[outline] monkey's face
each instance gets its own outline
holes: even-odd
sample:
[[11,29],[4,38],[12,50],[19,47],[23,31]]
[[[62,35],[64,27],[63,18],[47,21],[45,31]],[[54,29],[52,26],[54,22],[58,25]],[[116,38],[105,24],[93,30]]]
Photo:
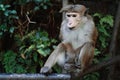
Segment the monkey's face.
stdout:
[[74,28],[79,24],[80,20],[80,14],[76,12],[67,12],[66,14],[67,24],[68,28],[72,28],[70,29]]

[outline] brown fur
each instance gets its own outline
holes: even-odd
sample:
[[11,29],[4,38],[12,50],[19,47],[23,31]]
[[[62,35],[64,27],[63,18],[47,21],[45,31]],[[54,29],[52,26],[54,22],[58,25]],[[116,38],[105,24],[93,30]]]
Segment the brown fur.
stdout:
[[[50,69],[55,65],[53,64],[57,63],[64,69],[62,70],[67,69],[69,71],[71,71],[71,66],[79,66],[80,65],[82,71],[84,71],[91,63],[94,56],[94,51],[96,40],[98,35],[97,30],[95,27],[94,21],[93,20],[91,16],[89,15],[84,16],[85,10],[86,12],[86,7],[82,5],[69,5],[67,6],[62,8],[60,12],[68,12],[70,13],[75,12],[79,13],[77,18],[73,17],[74,19],[70,19],[73,20],[75,19],[76,21],[74,21],[77,25],[73,27],[73,25],[71,26],[72,28],[71,30],[70,27],[67,26],[68,22],[65,18],[61,24],[60,35],[61,42],[51,54],[47,60],[44,66],[45,67],[42,67],[40,72],[42,73],[46,73],[50,71]],[[69,19],[68,16],[67,19]],[[72,65],[71,64],[72,62]]]

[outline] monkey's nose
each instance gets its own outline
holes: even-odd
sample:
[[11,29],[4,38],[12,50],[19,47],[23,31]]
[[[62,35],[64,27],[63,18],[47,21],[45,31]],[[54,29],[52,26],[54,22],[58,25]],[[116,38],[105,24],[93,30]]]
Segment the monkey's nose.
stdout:
[[70,26],[72,23],[69,23]]

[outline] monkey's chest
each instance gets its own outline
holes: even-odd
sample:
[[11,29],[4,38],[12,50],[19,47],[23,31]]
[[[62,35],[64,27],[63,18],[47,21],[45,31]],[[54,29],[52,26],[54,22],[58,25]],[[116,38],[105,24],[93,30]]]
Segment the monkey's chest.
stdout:
[[66,42],[71,43],[74,49],[75,49],[83,45],[84,43],[89,41],[89,36],[87,32],[83,30],[80,30],[76,31],[71,31],[70,33],[70,31],[63,35],[65,43]]

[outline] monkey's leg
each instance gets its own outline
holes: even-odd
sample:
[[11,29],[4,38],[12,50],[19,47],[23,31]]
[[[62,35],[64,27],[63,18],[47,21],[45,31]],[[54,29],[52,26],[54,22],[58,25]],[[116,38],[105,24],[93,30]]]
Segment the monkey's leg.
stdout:
[[65,56],[65,48],[63,43],[60,43],[56,48],[51,54],[48,58],[44,66],[44,67],[41,68],[40,73],[45,73],[49,72],[49,71],[56,62],[58,62],[59,65],[64,65],[65,59],[64,54]]
[[66,56],[66,63],[74,63],[75,55],[75,50],[74,50],[72,45],[70,43],[66,43],[64,44],[66,48],[66,54],[65,52]]
[[75,52],[71,43],[66,43],[68,42],[64,43],[65,49],[65,62],[63,66],[63,69],[66,70],[62,72],[68,71],[67,72],[69,71],[70,72],[72,68],[73,70],[74,64],[75,66],[74,62],[75,56]]
[[78,61],[77,64],[79,65],[80,63],[81,71],[84,71],[92,62],[92,60],[94,56],[94,45],[93,47],[92,43],[88,42],[87,43],[86,42],[82,48],[81,48]]

